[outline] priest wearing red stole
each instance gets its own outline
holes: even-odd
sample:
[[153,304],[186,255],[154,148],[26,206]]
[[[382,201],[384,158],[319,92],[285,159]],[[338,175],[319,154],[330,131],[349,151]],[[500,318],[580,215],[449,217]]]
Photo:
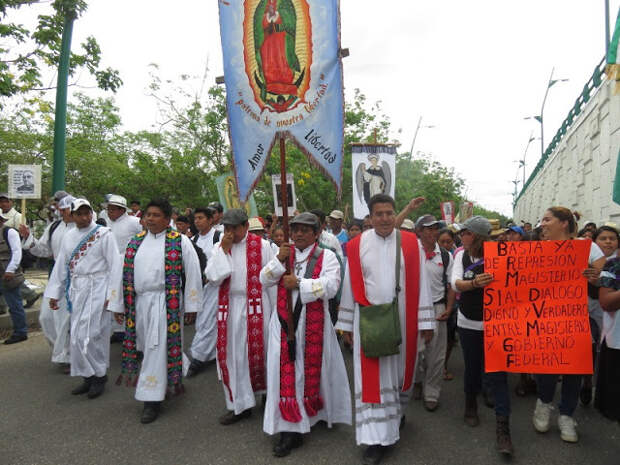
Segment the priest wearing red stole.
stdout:
[[[283,243],[277,255],[262,269],[260,278],[263,286],[277,289],[278,297],[271,317],[267,355],[267,396],[263,427],[264,431],[269,434],[280,433],[280,438],[273,451],[275,456],[282,457],[288,455],[292,449],[301,445],[303,433],[309,433],[312,426],[319,421],[325,421],[329,428],[334,423],[351,424],[351,397],[346,368],[329,312],[329,299],[334,297],[338,291],[341,279],[339,262],[334,252],[319,247],[318,240],[321,231],[318,217],[311,213],[305,212],[298,215],[290,222],[293,244]],[[287,291],[290,291],[292,318],[288,318]],[[290,272],[286,271],[286,261],[290,264]]]
[[[395,227],[395,202],[390,196],[382,194],[372,196],[368,203],[373,229],[366,231],[347,243],[348,261],[344,279],[337,329],[345,331],[345,340],[353,338],[354,369],[355,423],[357,445],[367,445],[363,459],[363,464],[376,464],[381,461],[388,447],[396,443],[400,439],[399,430],[404,426],[405,410],[413,384],[419,334],[426,342],[432,338],[435,322],[430,285],[424,270],[424,255],[420,253],[417,239],[414,233],[400,232],[400,252],[399,283],[396,283],[397,247],[399,231]],[[360,332],[360,307],[366,312],[365,307],[392,303],[398,290],[397,310],[400,326],[400,342],[393,355],[374,357],[365,355]]]
[[275,302],[275,288],[271,299],[259,280],[260,270],[274,257],[270,243],[256,235],[248,232],[249,227],[247,214],[242,209],[230,209],[224,213],[222,220],[224,231],[220,243],[214,246],[206,268],[206,277],[213,286],[218,286],[217,339],[216,343],[218,375],[223,384],[227,411],[219,420],[222,425],[230,425],[250,416],[252,407],[256,404],[255,395],[266,393],[266,376],[265,371],[268,328],[272,306],[271,302]]

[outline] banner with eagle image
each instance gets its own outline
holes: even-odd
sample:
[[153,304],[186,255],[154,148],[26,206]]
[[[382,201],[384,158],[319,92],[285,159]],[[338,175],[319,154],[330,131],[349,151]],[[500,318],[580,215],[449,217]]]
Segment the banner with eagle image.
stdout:
[[344,103],[342,70],[340,54],[339,0],[219,0],[219,13],[224,65],[224,75],[227,93],[227,111],[234,170],[241,201],[245,201],[260,178],[275,142],[281,134],[293,141],[321,171],[325,173],[340,190],[342,176]]
[[353,204],[354,218],[362,219],[369,214],[367,203],[372,196],[379,193],[391,195],[394,199],[395,191],[396,146],[380,144],[352,144]]

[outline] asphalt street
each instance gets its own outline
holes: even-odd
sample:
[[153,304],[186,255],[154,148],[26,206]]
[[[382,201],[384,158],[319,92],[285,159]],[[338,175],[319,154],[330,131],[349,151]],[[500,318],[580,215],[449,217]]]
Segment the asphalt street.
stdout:
[[[256,407],[250,419],[231,426],[221,426],[216,419],[225,411],[223,394],[214,367],[194,378],[185,381],[186,394],[165,402],[160,419],[146,426],[139,423],[142,404],[133,399],[133,389],[116,386],[113,382],[120,370],[120,344],[113,344],[111,354],[110,380],[102,397],[90,401],[84,396],[72,396],[69,391],[81,381],[63,374],[49,362],[50,350],[42,333],[33,333],[26,342],[10,346],[0,345],[0,465],[29,464],[283,464],[359,464],[363,449],[355,445],[354,429],[347,425],[338,425],[331,430],[319,423],[305,439],[304,445],[285,458],[277,459],[270,453],[274,439],[262,432],[262,410]],[[450,364],[456,379],[445,383],[439,409],[433,413],[425,411],[420,401],[413,401],[407,410],[407,422],[400,441],[385,460],[384,464],[496,464],[505,462],[495,451],[495,424],[493,411],[481,406],[481,425],[476,428],[467,427],[462,420],[464,397],[462,390],[463,366],[460,351],[456,349]],[[575,417],[579,424],[580,442],[574,445],[561,441],[554,416],[551,430],[543,435],[536,433],[530,423],[535,397],[518,398],[513,394],[512,436],[516,452],[512,464],[620,465],[620,424],[603,419],[592,407],[579,407]],[[190,343],[194,328],[187,328],[185,347]],[[351,355],[345,352],[349,373],[351,368]],[[514,388],[517,378],[513,375],[509,381]]]

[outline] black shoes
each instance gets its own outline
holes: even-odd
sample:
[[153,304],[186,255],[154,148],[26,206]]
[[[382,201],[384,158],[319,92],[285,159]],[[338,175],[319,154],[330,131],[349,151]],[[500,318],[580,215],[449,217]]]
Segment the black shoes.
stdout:
[[374,445],[370,445],[365,451],[363,455],[363,459],[362,461],[363,465],[375,465],[379,464],[384,457],[388,449],[388,446]]
[[466,401],[464,419],[465,423],[471,427],[475,427],[479,425],[479,418],[477,408],[477,400],[475,395],[466,394]]
[[8,339],[7,338],[4,342],[5,345],[17,343],[24,341],[26,341],[28,338],[26,334],[21,335],[13,333]]
[[496,416],[496,445],[498,452],[506,456],[513,456],[514,450],[511,439],[509,424],[509,418],[502,416]]
[[84,394],[89,392],[92,380],[94,377],[83,378],[83,383],[79,386],[71,391],[72,396],[73,395],[79,395]]
[[151,423],[156,420],[159,414],[161,403],[160,401],[152,401],[150,402],[144,402],[144,408],[140,420],[142,424],[146,424]]
[[201,361],[197,359],[193,359],[189,367],[186,377],[189,378],[195,376],[204,370],[215,362],[215,360],[209,361]]
[[71,391],[71,395],[80,395],[88,393],[88,398],[93,399],[100,396],[104,391],[107,378],[105,375],[101,377],[91,376],[93,377],[84,378],[82,384]]
[[92,377],[90,385],[88,392],[88,398],[93,399],[100,396],[104,392],[105,386],[106,381],[107,383],[107,376],[103,375],[105,376],[99,377]]
[[274,456],[279,457],[284,457],[290,454],[293,449],[299,447],[303,444],[303,438],[301,433],[287,432],[281,432],[279,441],[274,447],[273,452]]
[[248,409],[235,416],[234,411],[229,411],[223,415],[219,419],[219,423],[222,425],[230,425],[238,422],[242,420],[250,417],[252,413],[252,409]]

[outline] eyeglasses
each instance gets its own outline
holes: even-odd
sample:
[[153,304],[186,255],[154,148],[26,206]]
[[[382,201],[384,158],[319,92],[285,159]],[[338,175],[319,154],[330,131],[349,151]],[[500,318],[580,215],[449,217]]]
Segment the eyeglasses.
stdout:
[[473,233],[471,231],[467,230],[463,230],[459,232],[459,236],[461,237],[466,236],[473,235]]

